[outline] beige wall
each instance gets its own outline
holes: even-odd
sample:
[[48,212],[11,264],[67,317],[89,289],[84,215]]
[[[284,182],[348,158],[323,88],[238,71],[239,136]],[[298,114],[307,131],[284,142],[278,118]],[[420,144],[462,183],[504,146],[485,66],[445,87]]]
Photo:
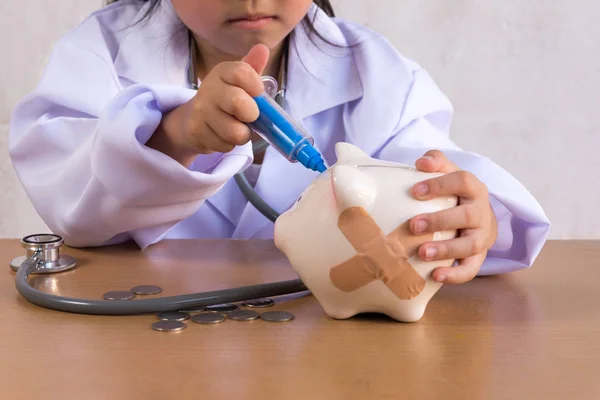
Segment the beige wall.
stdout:
[[[596,108],[600,106],[600,26],[593,20],[600,12],[600,2],[593,0],[560,1],[556,0],[508,0],[501,2],[489,0],[376,0],[336,0],[338,14],[366,24],[383,33],[406,55],[418,61],[431,72],[456,106],[453,136],[461,146],[488,156],[514,174],[541,201],[553,224],[552,238],[600,238],[600,214],[594,206],[600,203],[600,162],[596,156],[600,148],[599,119]],[[17,237],[45,228],[17,181],[6,152],[7,123],[12,106],[35,85],[54,40],[100,4],[101,0],[0,0],[0,135],[0,237]]]

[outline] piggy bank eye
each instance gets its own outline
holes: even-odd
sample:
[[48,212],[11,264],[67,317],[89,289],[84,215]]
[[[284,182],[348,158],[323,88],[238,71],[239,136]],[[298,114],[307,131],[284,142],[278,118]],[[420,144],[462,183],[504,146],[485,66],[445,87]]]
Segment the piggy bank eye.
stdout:
[[302,194],[296,201],[296,203],[300,202],[301,198],[302,200]]

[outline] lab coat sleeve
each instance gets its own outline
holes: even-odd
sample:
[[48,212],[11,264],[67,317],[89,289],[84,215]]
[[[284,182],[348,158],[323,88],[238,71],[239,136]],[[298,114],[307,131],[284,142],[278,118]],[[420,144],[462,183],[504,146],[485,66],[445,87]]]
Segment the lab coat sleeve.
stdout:
[[163,114],[192,98],[195,91],[177,86],[139,84],[123,88],[111,63],[96,53],[66,40],[61,40],[56,45],[38,87],[16,106],[10,122],[9,152],[17,174],[38,213],[52,231],[64,236],[66,244],[77,247],[106,245],[133,239],[143,248],[159,240],[172,227],[198,210],[206,199],[217,191],[234,175],[252,162],[252,154],[249,145],[237,148],[229,153],[200,156],[189,169],[167,156],[144,145],[160,122]]
[[498,222],[498,239],[489,252],[478,275],[489,275],[519,270],[531,266],[541,250],[548,236],[550,229],[550,223],[541,206],[525,187],[503,168],[483,156],[459,148],[448,136],[453,109],[448,99],[444,96],[428,74],[420,68],[413,72],[413,81],[405,101],[399,124],[391,139],[378,152],[378,158],[414,165],[417,159],[430,149],[438,149],[462,169],[471,172],[488,187],[490,201]]

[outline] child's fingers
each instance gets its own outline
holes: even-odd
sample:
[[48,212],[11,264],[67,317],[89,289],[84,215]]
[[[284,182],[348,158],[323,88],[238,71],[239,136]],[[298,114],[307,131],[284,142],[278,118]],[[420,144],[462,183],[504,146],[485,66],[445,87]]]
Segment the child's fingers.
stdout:
[[415,165],[417,169],[426,172],[436,172],[447,173],[452,172],[460,170],[455,164],[448,160],[444,153],[438,150],[430,150],[417,160]]
[[239,87],[226,85],[219,96],[219,105],[222,110],[228,114],[234,116],[239,120],[243,122],[254,122],[259,116],[259,110],[256,103],[249,94]]
[[249,127],[235,118],[235,117],[219,110],[211,114],[209,118],[207,118],[207,123],[216,135],[229,144],[234,145],[243,145],[251,139],[251,131]]
[[426,261],[436,261],[452,259],[464,259],[481,253],[486,251],[485,242],[485,237],[480,230],[467,230],[459,237],[447,240],[439,241],[434,241],[428,242],[420,246],[418,253],[420,258]]
[[221,79],[225,84],[238,87],[242,89],[251,96],[254,97],[259,96],[264,90],[264,84],[260,76],[248,63],[242,62],[229,62],[218,65],[219,71],[218,73]]
[[232,150],[235,146],[227,142],[220,137],[210,125],[209,123],[205,122],[202,131],[202,135],[194,135],[191,140],[193,140],[195,144],[195,148],[202,153],[210,153],[215,152],[226,153]]
[[460,261],[459,265],[452,267],[437,267],[432,273],[432,277],[435,281],[447,284],[458,284],[465,283],[476,277],[486,256],[486,252],[483,252]]
[[472,173],[465,171],[456,171],[442,176],[426,180],[418,183],[413,186],[412,191],[415,198],[422,200],[432,199],[441,196],[450,196],[455,195],[467,199],[475,199],[479,197],[485,192],[486,188]]
[[466,203],[441,211],[425,214],[417,215],[410,220],[410,228],[413,233],[417,235],[455,229],[464,229],[477,228],[481,226],[482,216],[482,211],[478,205],[474,203]]

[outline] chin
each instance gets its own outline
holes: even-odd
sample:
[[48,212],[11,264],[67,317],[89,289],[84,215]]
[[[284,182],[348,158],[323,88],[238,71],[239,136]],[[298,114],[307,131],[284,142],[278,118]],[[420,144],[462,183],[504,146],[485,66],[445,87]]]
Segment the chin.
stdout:
[[250,50],[254,46],[258,44],[262,44],[266,46],[271,50],[275,49],[285,38],[285,36],[278,35],[274,38],[272,34],[267,34],[264,32],[248,32],[241,41],[239,37],[232,38],[232,40],[226,41],[220,47],[223,51],[236,56],[241,57],[245,56]]

